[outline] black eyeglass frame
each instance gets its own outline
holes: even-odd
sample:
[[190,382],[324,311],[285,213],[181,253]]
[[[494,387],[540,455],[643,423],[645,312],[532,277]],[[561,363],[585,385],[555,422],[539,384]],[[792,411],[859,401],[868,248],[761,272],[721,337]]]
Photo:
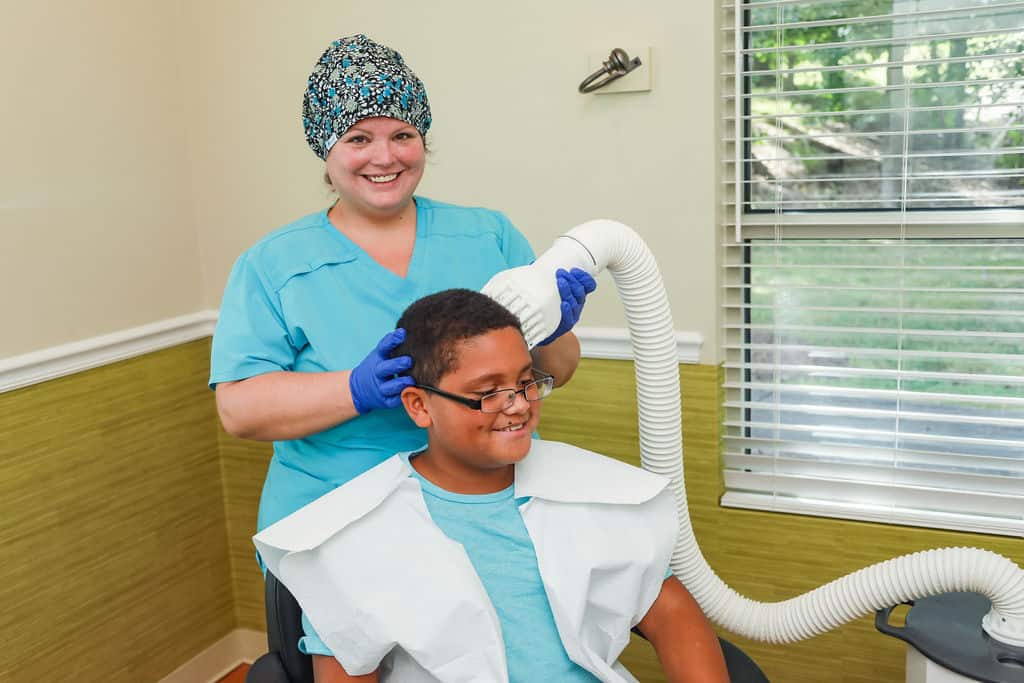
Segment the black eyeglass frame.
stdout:
[[[534,368],[533,373],[537,378],[518,389],[510,388],[499,389],[484,395],[479,399],[475,399],[450,393],[433,386],[421,384],[415,384],[414,386],[459,403],[469,408],[485,414],[494,414],[505,411],[515,403],[515,394],[522,394],[525,400],[532,403],[540,401],[550,395],[554,388],[554,377]],[[512,391],[512,400],[503,408],[493,411],[483,411],[483,402],[492,396],[508,393]],[[526,394],[527,390],[534,385],[545,385],[549,388],[538,399],[529,399]]]

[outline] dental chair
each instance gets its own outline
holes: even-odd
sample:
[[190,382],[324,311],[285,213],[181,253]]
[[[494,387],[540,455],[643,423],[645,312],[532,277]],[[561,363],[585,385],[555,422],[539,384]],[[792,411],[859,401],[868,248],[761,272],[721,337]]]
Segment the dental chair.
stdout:
[[[267,622],[268,652],[255,661],[247,673],[245,683],[314,683],[311,657],[300,652],[297,646],[298,641],[302,635],[301,609],[293,596],[271,573],[267,572],[265,584],[265,601]],[[732,683],[769,683],[768,679],[756,664],[741,649],[720,637],[720,643]]]
[[269,570],[265,575],[265,604],[267,627],[268,651],[253,663],[246,676],[245,683],[314,683],[312,657],[301,652],[298,648],[298,642],[303,633],[301,622],[301,609],[296,600]]

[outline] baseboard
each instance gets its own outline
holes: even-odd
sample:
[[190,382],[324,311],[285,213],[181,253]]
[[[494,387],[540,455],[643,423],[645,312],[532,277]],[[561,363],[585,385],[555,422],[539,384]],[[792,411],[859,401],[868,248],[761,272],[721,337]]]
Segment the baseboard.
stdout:
[[161,679],[158,683],[214,683],[241,664],[253,662],[267,651],[267,638],[265,633],[247,629],[236,629],[225,636],[198,654],[173,672]]

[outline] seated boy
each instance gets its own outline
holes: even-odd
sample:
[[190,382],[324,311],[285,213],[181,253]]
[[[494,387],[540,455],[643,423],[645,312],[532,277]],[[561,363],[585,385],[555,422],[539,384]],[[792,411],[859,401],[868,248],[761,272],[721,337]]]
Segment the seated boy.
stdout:
[[399,454],[258,534],[254,540],[269,568],[295,595],[311,625],[303,644],[313,653],[317,683],[358,681],[609,682],[637,681],[617,660],[634,626],[652,643],[670,681],[728,681],[716,636],[689,592],[667,570],[677,531],[675,500],[662,477],[565,444],[534,440],[542,399],[552,391],[552,379],[535,370],[516,317],[484,295],[466,290],[449,290],[416,301],[397,322],[408,334],[395,355],[411,355],[416,385],[403,390],[402,402],[411,420],[428,431],[428,447],[418,452]]

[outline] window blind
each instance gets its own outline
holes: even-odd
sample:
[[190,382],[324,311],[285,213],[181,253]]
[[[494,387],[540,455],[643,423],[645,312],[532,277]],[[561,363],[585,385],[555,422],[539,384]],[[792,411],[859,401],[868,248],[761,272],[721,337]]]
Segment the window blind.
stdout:
[[1021,535],[1024,526],[1024,2],[995,0],[753,0],[722,4],[722,330],[725,376],[723,505]]

